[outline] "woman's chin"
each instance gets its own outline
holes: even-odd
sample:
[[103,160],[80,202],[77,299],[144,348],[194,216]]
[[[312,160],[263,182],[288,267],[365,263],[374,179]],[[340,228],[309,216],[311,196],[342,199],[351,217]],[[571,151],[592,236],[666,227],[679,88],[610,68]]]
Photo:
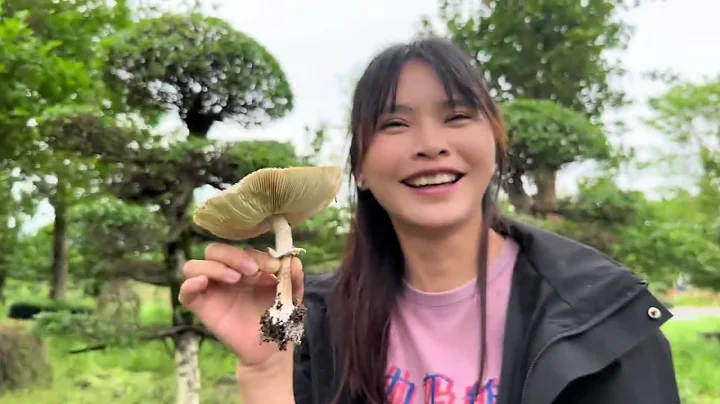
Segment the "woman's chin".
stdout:
[[469,224],[473,219],[467,215],[460,215],[455,212],[435,212],[431,214],[405,215],[404,214],[400,221],[404,227],[411,228],[415,231],[423,232],[426,231],[436,233],[443,230],[452,230]]

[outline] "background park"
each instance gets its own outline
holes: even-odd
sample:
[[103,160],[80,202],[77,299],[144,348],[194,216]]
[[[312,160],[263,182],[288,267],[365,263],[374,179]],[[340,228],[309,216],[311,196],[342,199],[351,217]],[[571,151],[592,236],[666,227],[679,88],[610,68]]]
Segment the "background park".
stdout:
[[[502,196],[506,214],[589,244],[642,275],[673,309],[677,316],[663,327],[672,344],[683,404],[720,403],[720,291],[720,32],[716,20],[720,4],[712,0],[530,0],[262,1],[0,0],[0,404],[174,403],[184,404],[237,402],[233,358],[176,301],[182,261],[200,257],[211,238],[191,223],[192,212],[203,200],[260,167],[343,163],[350,93],[361,68],[383,45],[433,33],[450,38],[475,57],[504,113],[508,128],[512,168]],[[346,189],[338,202],[294,232],[307,272],[333,271],[341,253],[348,217]],[[184,389],[178,359],[195,350],[189,365],[202,377],[200,391]],[[246,242],[260,249],[271,245],[271,235]]]

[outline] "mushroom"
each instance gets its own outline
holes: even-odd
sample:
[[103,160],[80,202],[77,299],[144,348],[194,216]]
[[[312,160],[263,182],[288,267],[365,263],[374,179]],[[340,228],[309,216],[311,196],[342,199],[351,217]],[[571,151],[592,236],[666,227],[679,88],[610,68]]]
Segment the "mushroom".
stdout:
[[263,342],[276,342],[281,350],[285,350],[287,342],[300,343],[303,337],[305,308],[302,304],[298,305],[292,297],[291,270],[292,257],[305,250],[294,247],[291,228],[323,211],[336,197],[342,182],[342,169],[335,167],[291,167],[287,168],[266,168],[255,171],[219,194],[210,198],[196,210],[193,220],[196,224],[218,237],[230,240],[244,240],[253,238],[272,230],[275,237],[275,248],[268,248],[269,254],[280,260],[276,298],[272,306],[265,312],[260,321]]

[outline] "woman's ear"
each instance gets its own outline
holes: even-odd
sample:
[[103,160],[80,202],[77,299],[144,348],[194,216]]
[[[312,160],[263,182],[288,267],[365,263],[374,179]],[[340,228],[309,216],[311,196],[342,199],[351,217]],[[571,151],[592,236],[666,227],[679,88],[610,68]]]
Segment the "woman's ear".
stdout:
[[357,173],[354,175],[357,188],[361,190],[366,190],[367,188],[365,182],[364,182],[362,174],[358,173]]

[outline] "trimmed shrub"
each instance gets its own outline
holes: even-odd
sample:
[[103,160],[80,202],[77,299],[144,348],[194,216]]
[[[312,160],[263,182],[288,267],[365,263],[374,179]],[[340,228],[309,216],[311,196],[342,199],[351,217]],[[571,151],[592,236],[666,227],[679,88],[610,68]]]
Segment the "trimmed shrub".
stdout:
[[43,340],[32,334],[23,327],[9,323],[0,325],[0,391],[31,388],[32,387],[47,387],[52,381],[52,366]]

